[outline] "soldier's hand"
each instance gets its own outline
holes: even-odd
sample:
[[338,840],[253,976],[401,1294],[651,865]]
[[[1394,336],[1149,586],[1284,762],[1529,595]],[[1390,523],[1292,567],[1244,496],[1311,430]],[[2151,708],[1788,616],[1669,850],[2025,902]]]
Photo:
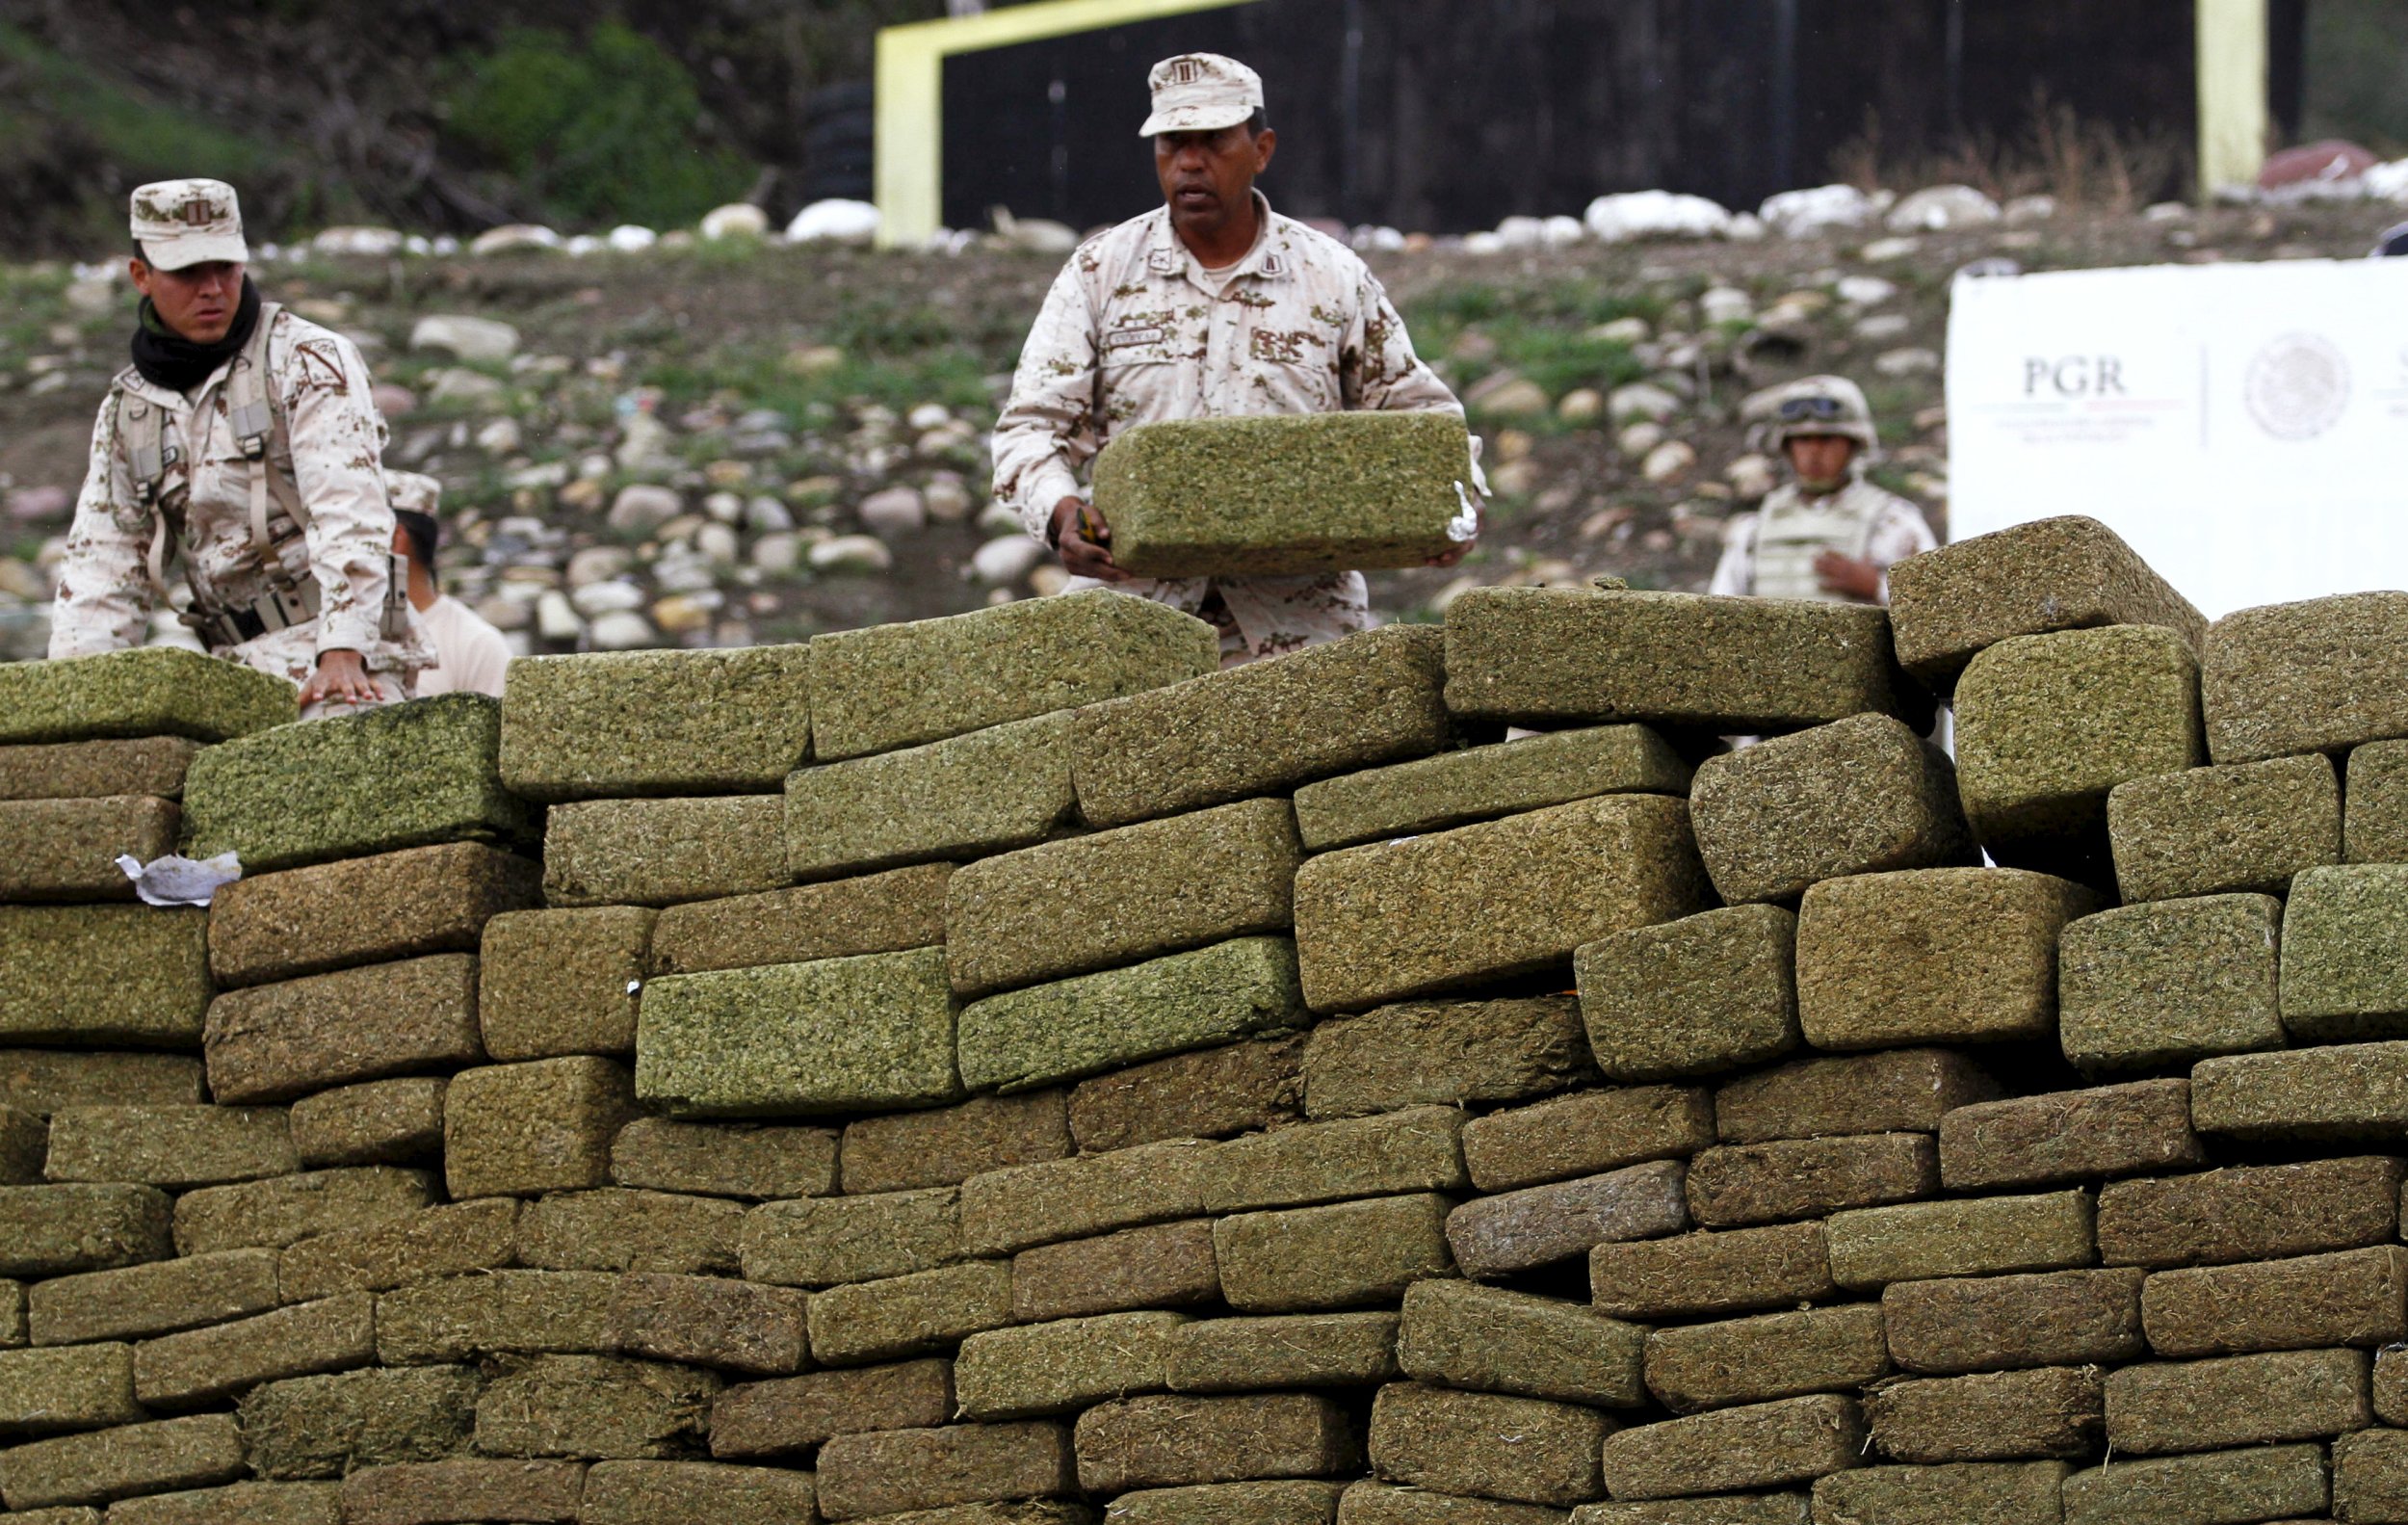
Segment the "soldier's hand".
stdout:
[[1063,566],[1072,573],[1109,583],[1130,580],[1130,575],[1120,569],[1111,556],[1110,545],[1112,532],[1094,508],[1076,496],[1067,496],[1057,504],[1052,514],[1052,527]]
[[383,696],[367,670],[361,653],[346,649],[333,649],[322,653],[312,677],[300,694],[299,704],[303,708],[323,701],[358,707],[380,703]]
[[1816,558],[1814,568],[1821,585],[1826,592],[1871,602],[1879,601],[1882,591],[1882,569],[1871,562],[1848,557],[1827,549]]

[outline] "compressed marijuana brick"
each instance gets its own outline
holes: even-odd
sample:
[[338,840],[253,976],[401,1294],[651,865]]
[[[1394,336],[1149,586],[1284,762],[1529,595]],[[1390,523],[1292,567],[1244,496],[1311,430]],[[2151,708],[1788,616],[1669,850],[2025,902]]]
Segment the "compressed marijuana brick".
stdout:
[[807,644],[786,644],[723,649],[613,652],[525,658],[512,663],[507,671],[499,758],[502,780],[523,798],[546,802],[630,795],[695,795],[774,791],[808,753],[810,731]]
[[1112,529],[1113,560],[1131,574],[1148,577],[1296,575],[1418,566],[1452,550],[1478,532],[1469,495],[1472,469],[1469,435],[1458,414],[1359,410],[1296,415],[1177,420],[1141,425],[1115,435],[1093,466],[1094,506]]

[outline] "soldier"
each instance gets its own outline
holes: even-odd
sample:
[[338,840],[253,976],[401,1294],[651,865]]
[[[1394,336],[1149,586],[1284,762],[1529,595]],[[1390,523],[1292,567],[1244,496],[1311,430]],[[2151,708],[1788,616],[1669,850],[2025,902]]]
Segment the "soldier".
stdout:
[[[1224,665],[1288,652],[1371,627],[1367,590],[1359,571],[1305,577],[1137,580],[1114,565],[1110,530],[1082,491],[1077,473],[1123,428],[1166,419],[1373,409],[1462,413],[1459,402],[1416,355],[1401,321],[1376,278],[1349,249],[1272,210],[1254,180],[1271,163],[1277,135],[1265,125],[1262,82],[1250,67],[1215,54],[1167,59],[1150,71],[1153,112],[1145,123],[1165,205],[1086,241],[1053,285],[1029,338],[995,434],[994,496],[1016,509],[1029,532],[1059,551],[1076,589],[1107,585],[1201,616],[1221,630]],[[1459,562],[1469,541],[1433,565]]]
[[420,473],[389,472],[386,477],[397,526],[391,549],[406,560],[407,597],[427,631],[435,662],[417,676],[416,695],[422,697],[461,691],[502,697],[506,670],[512,654],[504,633],[458,599],[441,592],[434,571],[442,534],[436,514],[442,486],[436,479]]
[[1758,512],[1735,515],[1726,530],[1724,550],[1708,591],[1714,593],[1886,604],[1888,566],[1937,545],[1936,538],[1916,506],[1863,480],[1876,442],[1870,408],[1859,386],[1843,377],[1818,375],[1778,389],[1767,401],[1772,443],[1790,464],[1795,479],[1767,494]]
[[306,719],[406,699],[416,672],[432,659],[392,566],[393,519],[380,459],[385,433],[359,351],[348,340],[262,300],[244,271],[248,256],[234,190],[219,181],[191,179],[147,184],[132,194],[130,277],[143,297],[130,367],[116,377],[97,415],[88,476],[68,537],[54,611],[49,656],[62,659],[142,643],[170,558],[180,554],[192,606],[179,614],[213,655],[293,680]]

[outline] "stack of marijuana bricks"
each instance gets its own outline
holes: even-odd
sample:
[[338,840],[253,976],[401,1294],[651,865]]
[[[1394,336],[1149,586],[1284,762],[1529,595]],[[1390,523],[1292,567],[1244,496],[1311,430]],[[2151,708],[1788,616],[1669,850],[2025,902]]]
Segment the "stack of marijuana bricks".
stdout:
[[[1211,628],[1155,604],[1097,592],[769,648],[522,660],[501,703],[458,697],[297,725],[230,670],[167,650],[1,669],[0,1496],[16,1525],[405,1525],[493,1521],[1123,1525],[2151,1525],[2407,1520],[2408,1254],[2398,1228],[2408,1108],[2408,593],[2366,593],[2203,619],[2102,527],[2054,519],[1946,548],[1894,569],[1895,610],[1614,591],[1519,588],[1465,593],[1440,627],[1397,627],[1224,673]],[[176,842],[248,866],[207,912],[131,905],[109,859]],[[1925,741],[1936,694],[1952,707],[1955,762]]]

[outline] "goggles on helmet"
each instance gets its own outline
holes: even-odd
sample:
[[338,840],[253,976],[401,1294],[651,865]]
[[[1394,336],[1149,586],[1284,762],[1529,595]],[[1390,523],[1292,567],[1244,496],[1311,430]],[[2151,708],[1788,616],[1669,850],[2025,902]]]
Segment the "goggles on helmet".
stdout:
[[1784,423],[1794,423],[1811,419],[1828,421],[1842,418],[1847,409],[1839,399],[1820,395],[1809,395],[1785,399],[1777,408],[1777,418]]

